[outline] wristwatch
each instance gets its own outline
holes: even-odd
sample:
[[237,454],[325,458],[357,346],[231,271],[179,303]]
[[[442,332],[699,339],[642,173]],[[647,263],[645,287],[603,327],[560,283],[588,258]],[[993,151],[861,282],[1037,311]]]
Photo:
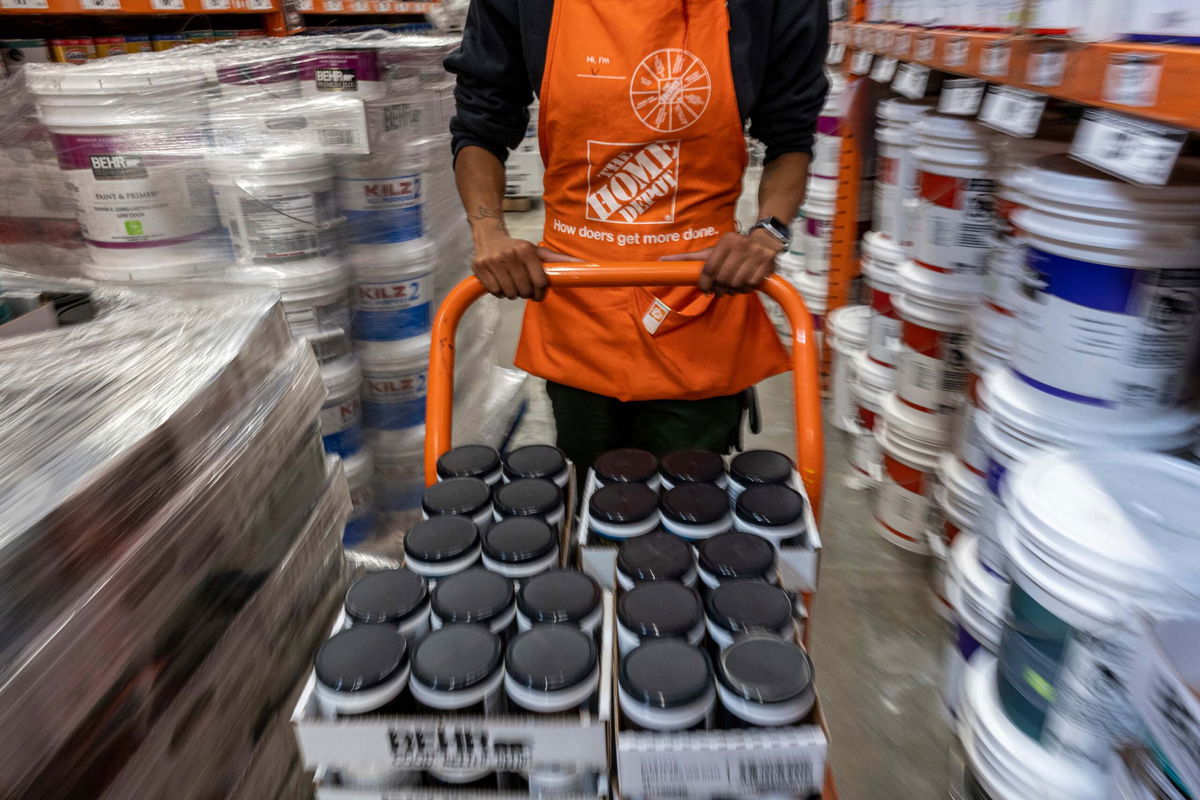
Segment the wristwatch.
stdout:
[[762,229],[776,239],[782,244],[785,250],[790,246],[792,239],[790,227],[774,217],[769,217],[760,220],[751,227],[750,233],[757,229]]

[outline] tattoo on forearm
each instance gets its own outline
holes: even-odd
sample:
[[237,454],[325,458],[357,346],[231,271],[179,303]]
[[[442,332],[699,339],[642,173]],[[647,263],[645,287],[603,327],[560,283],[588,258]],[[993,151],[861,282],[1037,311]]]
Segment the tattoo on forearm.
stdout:
[[468,212],[467,217],[472,224],[479,221],[488,220],[495,220],[495,224],[496,228],[507,233],[507,229],[503,214],[503,210],[499,208],[488,207],[480,205],[475,214]]

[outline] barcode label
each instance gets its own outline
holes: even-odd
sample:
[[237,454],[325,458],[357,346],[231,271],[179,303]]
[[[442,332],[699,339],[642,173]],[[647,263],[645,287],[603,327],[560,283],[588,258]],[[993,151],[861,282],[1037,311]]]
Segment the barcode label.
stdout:
[[1004,86],[992,86],[984,100],[978,119],[982,124],[1009,135],[1020,138],[1031,138],[1036,134],[1047,100],[1046,96]]
[[893,40],[893,45],[892,54],[898,58],[904,58],[908,56],[911,45],[911,35],[906,30],[895,34]]
[[120,0],[80,0],[80,5],[83,10],[120,10]]
[[1156,103],[1159,83],[1162,71],[1161,55],[1153,54],[1129,53],[1112,55],[1107,66],[1102,94],[1102,99],[1111,103],[1133,107],[1150,107]]
[[945,61],[947,66],[951,68],[961,68],[966,66],[968,60],[970,45],[969,40],[965,37],[956,37],[948,41],[945,48]]
[[317,133],[320,144],[324,146],[352,146],[355,142],[355,132],[351,130],[339,129],[319,129]]
[[48,0],[0,0],[0,9],[48,9]]
[[184,10],[185,5],[183,0],[151,0],[151,7],[155,10],[166,10],[171,11]]
[[345,9],[342,0],[323,0],[324,8],[326,12],[335,13],[341,12]]
[[933,60],[935,50],[936,38],[931,34],[922,34],[917,37],[915,58],[919,61],[929,61]]
[[230,0],[202,0],[201,4],[202,10],[228,10],[231,8],[231,4]]
[[1187,136],[1187,131],[1104,110],[1088,109],[1084,113],[1069,153],[1078,160],[1121,178],[1144,185],[1164,185],[1168,180]]
[[1037,86],[1050,87],[1055,87],[1060,85],[1062,81],[1066,62],[1066,51],[1055,49],[1050,49],[1029,54],[1027,69],[1027,83]]
[[755,761],[739,761],[738,768],[739,780],[752,794],[769,793],[792,793],[803,787],[811,786],[816,779],[812,772],[812,764],[805,761]]
[[990,42],[985,45],[980,58],[980,70],[983,75],[991,77],[1004,77],[1008,74],[1011,52],[1011,46],[1005,42]]

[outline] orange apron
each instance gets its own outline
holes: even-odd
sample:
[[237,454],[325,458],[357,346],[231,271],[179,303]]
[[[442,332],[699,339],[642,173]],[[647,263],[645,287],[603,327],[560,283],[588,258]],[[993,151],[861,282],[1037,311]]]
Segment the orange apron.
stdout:
[[[731,71],[726,0],[555,0],[540,98],[539,139],[544,163],[545,247],[586,261],[611,262],[654,260],[713,246],[723,233],[736,230],[735,208],[747,159]],[[516,366],[549,380],[621,400],[700,399],[734,394],[789,367],[787,355],[756,294],[715,298],[690,287],[552,290],[543,303],[527,303]]]

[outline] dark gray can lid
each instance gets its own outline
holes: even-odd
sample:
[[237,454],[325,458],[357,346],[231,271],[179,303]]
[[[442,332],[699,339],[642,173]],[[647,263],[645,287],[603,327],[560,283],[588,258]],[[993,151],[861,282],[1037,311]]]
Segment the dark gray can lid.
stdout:
[[355,582],[347,592],[344,605],[347,615],[357,623],[372,623],[391,624],[398,623],[424,607],[428,599],[426,583],[422,577],[406,569],[401,568],[382,571],[367,575]]
[[786,482],[790,477],[794,468],[792,460],[783,454],[769,450],[750,450],[733,457],[730,466],[730,473],[738,483],[744,487],[753,484],[777,484]]
[[315,660],[315,671],[318,682],[336,691],[347,692],[364,691],[383,684],[403,670],[408,658],[407,640],[397,629],[388,626],[367,624],[355,626],[335,634],[324,642],[318,650]]
[[623,541],[617,550],[617,569],[636,582],[649,581],[678,581],[694,566],[695,562],[691,547],[680,538],[664,531],[655,531]]
[[431,606],[433,612],[446,625],[458,623],[485,623],[503,614],[514,603],[515,595],[513,580],[479,567],[474,567],[439,581],[433,591]]
[[751,701],[765,703],[777,703],[794,699],[811,690],[813,679],[813,665],[806,651],[797,644],[777,637],[755,634],[738,639],[718,656],[718,678],[722,684],[736,695]]
[[601,590],[596,581],[586,574],[572,570],[554,569],[535,576],[527,580],[522,587],[518,597],[518,611],[533,623],[577,623],[596,611],[601,601]]
[[657,581],[637,584],[633,589],[623,593],[618,603],[618,619],[624,627],[641,637],[683,637],[703,621],[702,605],[698,594],[692,589],[680,583],[669,581]]
[[664,493],[661,500],[660,509],[666,518],[684,524],[711,524],[719,521],[728,514],[730,505],[728,492],[710,483],[682,483]]
[[776,560],[775,548],[771,543],[759,536],[735,531],[719,534],[704,541],[698,547],[699,566],[706,572],[719,579],[731,579],[751,577],[761,577],[768,574],[774,567]]
[[709,593],[706,602],[707,613],[712,622],[721,628],[734,633],[762,630],[774,633],[788,626],[793,617],[793,602],[791,596],[784,590],[772,584],[755,580],[734,580],[723,583]]
[[676,639],[655,639],[643,643],[622,657],[619,673],[619,685],[633,699],[654,707],[669,708],[687,705],[703,697],[712,686],[713,676],[709,657],[697,647]]
[[478,527],[470,517],[458,516],[436,516],[416,524],[405,537],[404,545],[406,556],[419,561],[435,563],[457,559],[474,549],[479,543]]
[[412,657],[412,675],[420,683],[438,691],[450,692],[467,689],[482,683],[498,669],[502,661],[503,647],[501,639],[481,625],[467,624],[449,626],[430,632],[417,644]]
[[630,523],[642,521],[652,516],[657,511],[659,499],[657,494],[644,483],[616,483],[603,486],[593,492],[589,501],[589,512],[591,517],[600,521],[616,523]]
[[739,495],[736,504],[736,513],[739,518],[754,524],[772,527],[795,523],[803,518],[806,506],[803,496],[790,487],[779,485],[764,485],[748,488]]
[[543,558],[555,549],[557,538],[553,528],[541,519],[534,517],[510,517],[494,524],[483,536],[483,553],[492,560],[503,563],[519,564]]
[[505,668],[509,676],[520,685],[538,691],[558,691],[578,685],[592,674],[597,664],[597,650],[592,638],[571,625],[550,624],[535,626],[517,636],[509,643],[505,658]]
[[484,445],[470,444],[453,448],[440,456],[437,461],[437,474],[442,478],[483,478],[495,472],[500,466],[500,457],[495,449]]
[[552,481],[544,479],[529,479],[519,479],[498,488],[494,496],[494,508],[503,517],[527,516],[545,516],[551,514],[562,505],[562,493],[558,486]]
[[660,467],[661,473],[673,485],[684,483],[716,483],[725,475],[725,465],[722,457],[708,450],[689,449],[671,452],[662,457]]
[[491,502],[491,488],[479,478],[451,478],[428,486],[423,495],[422,506],[428,516],[454,515],[473,516],[486,507]]
[[659,464],[654,455],[647,451],[633,448],[625,448],[607,451],[598,456],[593,466],[600,484],[648,482],[652,479],[658,471]]
[[567,466],[566,456],[560,449],[547,445],[528,445],[514,450],[505,458],[504,473],[510,480],[525,478],[542,478],[551,479],[560,474]]

